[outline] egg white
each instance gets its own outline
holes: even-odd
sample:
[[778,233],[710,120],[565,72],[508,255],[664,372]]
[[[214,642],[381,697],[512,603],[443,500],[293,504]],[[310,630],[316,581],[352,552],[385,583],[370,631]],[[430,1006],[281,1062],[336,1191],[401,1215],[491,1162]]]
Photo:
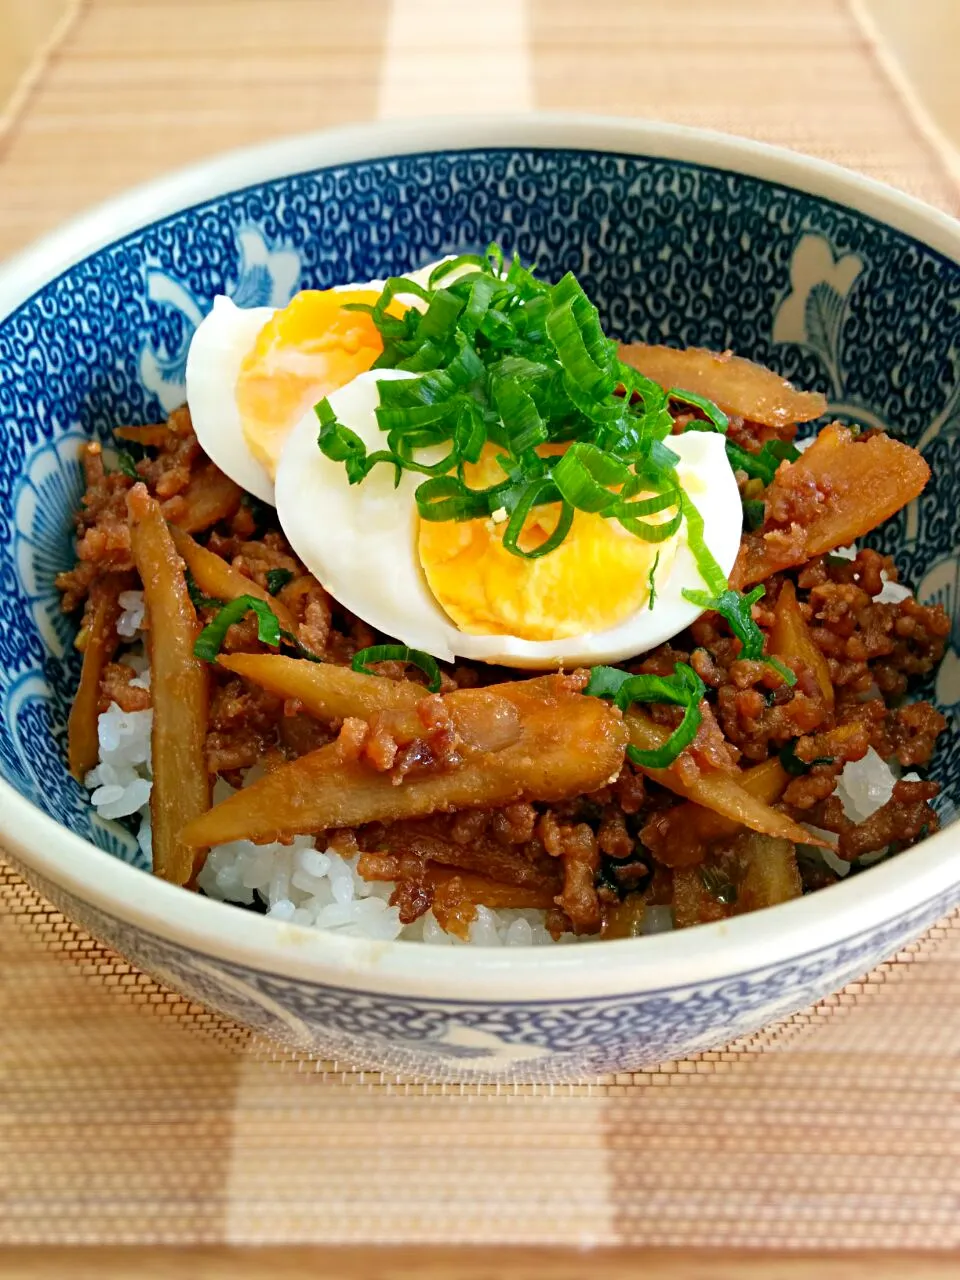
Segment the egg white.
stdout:
[[[266,468],[251,452],[246,442],[236,401],[236,386],[244,359],[253,346],[260,331],[279,309],[267,308],[239,309],[228,296],[215,297],[212,309],[197,328],[189,348],[186,372],[187,401],[194,429],[201,446],[221,471],[254,496],[271,505],[276,505],[274,482]],[[449,256],[407,273],[406,277],[426,288],[431,273],[440,263],[451,260]],[[385,280],[335,285],[334,291],[372,290],[383,291]],[[450,273],[442,283],[449,283],[475,268],[464,266]],[[411,295],[405,300],[422,311],[426,304],[418,297]]]
[[[418,518],[414,493],[424,476],[405,470],[395,488],[393,468],[377,466],[361,484],[349,485],[343,464],[326,459],[317,446],[317,418],[309,413],[291,431],[282,454],[276,478],[276,502],[281,525],[295,553],[337,601],[372,626],[406,644],[449,662],[456,656],[520,668],[540,669],[619,661],[647,651],[678,634],[703,612],[680,595],[683,588],[705,589],[682,529],[670,573],[658,578],[655,608],[645,607],[613,628],[555,641],[531,641],[505,635],[474,635],[460,631],[439,605],[426,584],[417,554]],[[670,438],[669,447],[679,455],[678,477],[703,515],[705,540],[726,575],[731,571],[740,545],[742,509],[736,482],[725,453],[724,438],[716,433],[695,431]],[[371,451],[384,445],[375,415],[379,400],[377,382],[417,376],[401,370],[370,370],[328,397],[340,421],[357,434]]]
[[227,296],[217,296],[212,309],[197,328],[189,348],[186,372],[187,401],[195,433],[201,446],[217,467],[244,489],[263,501],[275,506],[274,483],[266,469],[251,453],[245,440],[235,392],[243,360],[253,346],[260,331],[276,312],[272,307],[240,309]]

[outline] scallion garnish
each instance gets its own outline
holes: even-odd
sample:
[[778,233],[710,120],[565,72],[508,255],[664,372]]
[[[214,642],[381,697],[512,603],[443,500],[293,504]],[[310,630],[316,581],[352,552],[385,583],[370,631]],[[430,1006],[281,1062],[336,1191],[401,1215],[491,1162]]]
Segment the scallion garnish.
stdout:
[[[663,388],[619,360],[616,343],[605,335],[597,310],[570,272],[552,286],[540,280],[516,258],[508,263],[495,243],[484,255],[464,254],[433,269],[426,289],[403,277],[390,277],[375,305],[349,304],[369,314],[384,343],[375,368],[400,368],[416,376],[380,383],[377,422],[385,437],[384,448],[371,453],[358,435],[340,422],[326,399],[317,406],[319,448],[329,459],[344,464],[350,484],[360,484],[378,463],[394,466],[397,483],[405,470],[424,475],[415,493],[420,518],[432,521],[464,521],[504,512],[503,546],[514,555],[532,559],[548,554],[565,540],[577,510],[615,519],[638,538],[657,543],[674,535],[686,520],[691,549],[711,595],[723,591],[727,582],[703,539],[703,521],[676,479],[677,456],[664,442],[674,425],[670,401],[695,407],[711,427],[725,432],[728,419],[718,407],[695,392]],[[467,466],[479,462],[486,444],[496,445],[505,480],[483,491],[469,488]],[[560,504],[553,532],[532,551],[523,545],[522,531],[537,507]],[[387,314],[392,299],[407,296],[421,300],[398,317]],[[562,456],[542,454],[543,445],[567,445]],[[439,448],[443,456],[426,459],[423,450]]]
[[208,607],[222,608],[224,600],[207,596],[201,591],[189,568],[185,567],[185,578],[188,592],[191,602],[197,610]]
[[748,499],[742,503],[745,523],[752,532],[762,527],[765,519],[765,504],[762,500]]
[[697,408],[704,414],[708,423],[719,432],[725,434],[729,426],[729,420],[727,416],[716,404],[699,394],[678,388],[671,388],[668,392],[669,398]]
[[117,456],[118,470],[125,475],[136,482],[141,478],[136,468],[136,463],[131,453],[126,450],[120,450]]
[[293,571],[285,568],[275,568],[267,570],[266,575],[266,588],[271,596],[275,596],[293,579],[294,575]]
[[835,762],[833,757],[818,757],[808,762],[801,760],[796,753],[796,740],[791,740],[779,751],[779,759],[782,766],[787,773],[795,777],[805,775],[814,765],[831,765]]
[[800,458],[800,452],[790,443],[777,440],[765,442],[759,453],[751,453],[727,439],[726,448],[728,458],[733,468],[744,472],[750,477],[760,479],[765,486],[771,483],[780,464],[784,460],[792,462]]
[[372,675],[378,674],[370,669],[369,664],[386,661],[393,661],[411,664],[419,668],[428,678],[427,690],[432,693],[438,692],[441,686],[440,669],[435,659],[426,652],[398,644],[382,644],[368,647],[357,652],[352,659],[351,668],[356,672]]
[[698,869],[701,882],[709,895],[722,905],[732,905],[736,903],[738,898],[738,889],[736,884],[722,868],[714,864],[701,864]]
[[706,545],[703,519],[693,502],[682,490],[682,508],[686,520],[688,543],[702,577],[711,595],[718,597],[727,590],[727,579],[716,560]]
[[593,669],[585,693],[592,696],[612,699],[621,710],[626,711],[632,702],[673,704],[683,707],[683,717],[680,724],[659,748],[644,750],[631,746],[627,747],[627,756],[637,766],[652,769],[665,769],[693,742],[702,721],[699,704],[705,693],[705,684],[688,664],[677,662],[672,676],[661,676],[649,674],[632,675],[617,668],[600,666]]
[[787,685],[795,686],[797,678],[794,672],[776,658],[764,654],[764,634],[752,616],[752,606],[766,593],[763,584],[756,586],[747,594],[731,589],[725,589],[713,598],[703,591],[685,589],[681,592],[684,598],[703,609],[716,611],[724,617],[733,633],[741,642],[741,658],[766,662],[779,673]]
[[315,654],[306,646],[292,633],[285,629],[280,629],[280,637],[295,650],[298,656],[314,663],[322,664],[324,659]]
[[504,532],[502,541],[505,549],[525,559],[536,559],[548,554],[562,543],[571,527],[574,513],[573,508],[568,502],[562,501],[554,529],[542,543],[528,551],[519,546],[519,539],[525,526],[526,521],[534,507],[544,502],[555,502],[559,496],[556,486],[550,478],[543,477],[530,484],[514,508]]
[[655,576],[659,563],[661,551],[658,549],[648,575],[648,589],[649,593],[648,602],[648,608],[652,611],[655,605],[657,594],[655,582]]
[[239,621],[249,612],[254,612],[257,618],[257,631],[259,641],[272,647],[279,647],[281,632],[277,618],[266,602],[250,595],[243,595],[228,602],[199,634],[194,646],[194,656],[213,663],[218,655],[230,626]]

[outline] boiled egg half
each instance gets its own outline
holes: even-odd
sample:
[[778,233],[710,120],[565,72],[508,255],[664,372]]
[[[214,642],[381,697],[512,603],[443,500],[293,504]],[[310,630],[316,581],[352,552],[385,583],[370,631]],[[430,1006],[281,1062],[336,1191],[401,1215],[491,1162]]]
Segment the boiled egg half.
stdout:
[[[319,452],[317,417],[309,411],[288,434],[276,470],[276,502],[280,522],[293,549],[335,599],[378,630],[447,662],[457,656],[527,669],[613,662],[647,651],[685,629],[702,611],[682,597],[683,588],[705,589],[682,524],[675,535],[658,543],[645,541],[600,515],[576,511],[570,532],[557,549],[538,559],[522,559],[502,547],[505,513],[463,522],[421,522],[414,494],[424,477],[407,469],[395,488],[393,467],[378,466],[359,484],[349,485],[344,466]],[[703,516],[705,541],[726,575],[732,569],[741,539],[742,507],[721,434],[692,431],[670,438],[669,446],[679,457],[676,476]],[[376,420],[378,382],[416,376],[401,370],[369,370],[330,394],[329,403],[341,423],[361,437],[369,452],[382,447],[383,437]],[[490,444],[466,481],[477,489],[504,479]],[[536,545],[554,525],[556,516],[545,506],[522,535]]]
[[[383,349],[381,337],[368,314],[347,309],[349,304],[376,304],[384,286],[383,280],[299,292],[284,308],[239,309],[226,295],[215,298],[213,308],[197,328],[189,349],[186,374],[187,399],[196,436],[205,452],[223,472],[256,497],[273,505],[276,469],[285,440],[293,427],[315,404],[371,367]],[[424,306],[420,298],[412,294],[398,297],[388,308],[388,315],[401,316],[408,306]],[[425,288],[437,262],[407,273],[407,277]],[[453,269],[443,280],[450,283],[470,267]]]

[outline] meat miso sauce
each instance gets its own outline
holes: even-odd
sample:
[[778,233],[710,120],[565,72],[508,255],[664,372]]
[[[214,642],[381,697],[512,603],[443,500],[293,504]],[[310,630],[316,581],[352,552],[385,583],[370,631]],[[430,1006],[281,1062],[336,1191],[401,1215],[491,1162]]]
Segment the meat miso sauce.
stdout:
[[862,540],[922,492],[930,473],[921,455],[890,435],[825,420],[826,401],[737,355],[612,342],[573,274],[552,285],[492,244],[486,255],[460,255],[402,277],[300,293],[283,309],[247,313],[220,298],[191,342],[186,403],[161,424],[116,427],[115,447],[86,444],[74,568],[57,579],[65,612],[78,612],[82,675],[69,720],[69,764],[102,816],[132,828],[158,877],[282,920],[369,938],[507,946],[625,937],[719,920],[786,901],[858,873],[937,829],[936,784],[923,778],[945,719],[909,692],[942,658],[950,620],[899,583],[895,564]]

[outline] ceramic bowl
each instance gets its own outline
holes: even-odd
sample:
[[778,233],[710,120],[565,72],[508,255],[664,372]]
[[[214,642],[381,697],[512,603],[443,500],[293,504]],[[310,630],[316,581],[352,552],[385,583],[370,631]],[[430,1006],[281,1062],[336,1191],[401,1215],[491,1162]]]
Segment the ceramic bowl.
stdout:
[[[960,560],[960,226],[946,216],[862,177],[810,159],[707,132],[617,120],[526,118],[371,126],[285,141],[218,159],[110,202],[24,254],[0,274],[0,833],[15,867],[63,912],[163,982],[269,1036],[348,1062],[430,1077],[561,1079],[631,1069],[716,1046],[810,1003],[867,971],[960,902],[960,839],[950,822],[960,791]],[[437,950],[416,943],[370,943],[272,921],[151,879],[124,827],[98,819],[64,766],[65,719],[79,672],[72,625],[59,611],[53,575],[71,562],[71,513],[81,492],[78,445],[92,436],[107,440],[115,423],[155,422],[184,400],[184,368],[190,335],[218,293],[246,306],[284,303],[295,289],[398,273],[451,252],[482,248],[495,237],[554,278],[572,268],[599,305],[609,331],[625,339],[736,349],[829,396],[831,412],[886,428],[923,450],[934,476],[921,501],[879,530],[875,545],[897,554],[903,577],[924,600],[942,600],[956,621],[945,661],[928,691],[952,722],[933,773],[944,785],[942,833],[861,876],[783,906],[685,932],[575,947]]]

